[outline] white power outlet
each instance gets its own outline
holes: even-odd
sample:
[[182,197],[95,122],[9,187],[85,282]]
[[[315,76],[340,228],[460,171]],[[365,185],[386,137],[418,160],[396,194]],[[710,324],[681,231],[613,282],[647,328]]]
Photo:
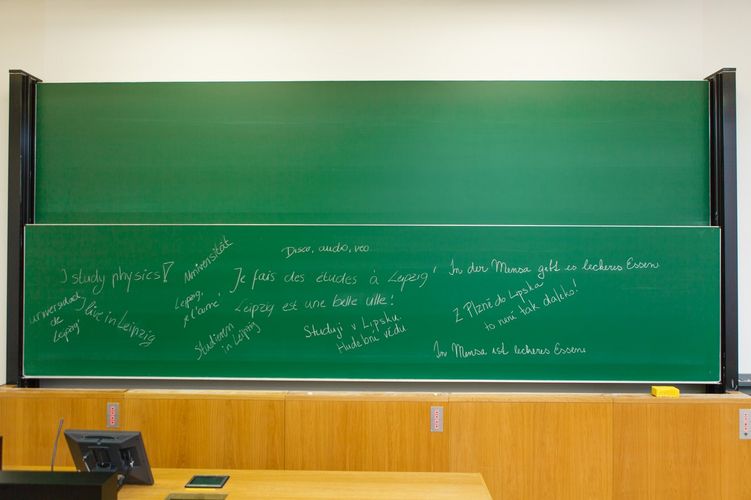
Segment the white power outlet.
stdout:
[[739,422],[740,440],[751,440],[751,409],[740,409],[739,412],[740,417]]
[[111,402],[107,404],[107,417],[106,428],[119,428],[119,422],[120,412],[119,403]]
[[431,432],[443,432],[443,406],[431,406],[431,422],[430,424]]

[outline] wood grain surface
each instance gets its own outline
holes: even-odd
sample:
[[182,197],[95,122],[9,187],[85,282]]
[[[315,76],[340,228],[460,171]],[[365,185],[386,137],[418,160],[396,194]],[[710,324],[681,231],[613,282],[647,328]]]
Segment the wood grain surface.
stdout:
[[[0,388],[0,432],[4,437],[3,465],[48,467],[58,419],[65,418],[65,428],[104,429],[107,402],[121,403],[121,430],[142,430],[152,466],[162,468],[278,469],[299,470],[480,472],[495,499],[550,499],[681,500],[685,499],[732,500],[751,498],[751,441],[739,439],[739,409],[751,409],[751,398],[743,394],[711,395],[691,394],[675,399],[658,399],[646,394],[547,394],[376,392],[304,392],[26,389]],[[430,406],[444,407],[444,432],[430,432]],[[61,442],[57,463],[71,465],[68,448]]]

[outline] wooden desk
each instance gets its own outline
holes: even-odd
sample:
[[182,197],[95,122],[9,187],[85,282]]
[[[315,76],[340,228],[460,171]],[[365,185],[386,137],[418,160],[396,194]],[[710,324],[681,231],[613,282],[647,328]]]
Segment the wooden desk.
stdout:
[[[180,469],[153,469],[155,484],[151,486],[125,485],[119,492],[118,500],[164,500],[169,493],[228,493],[227,500],[254,499],[386,499],[451,499],[464,500],[492,498],[481,475],[477,473],[367,472],[266,470],[202,470]],[[187,489],[183,487],[193,474],[230,474],[230,479],[222,489]]]

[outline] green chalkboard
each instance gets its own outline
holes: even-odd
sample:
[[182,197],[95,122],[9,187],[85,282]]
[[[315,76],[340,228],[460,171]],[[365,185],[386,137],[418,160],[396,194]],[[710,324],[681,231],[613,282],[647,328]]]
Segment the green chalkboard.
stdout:
[[716,382],[719,377],[719,229],[707,227],[590,227],[275,225],[31,225],[26,230],[24,371],[28,377],[138,377],[426,380],[530,380]]
[[26,233],[24,371],[30,377],[117,377],[432,380],[538,380],[715,382],[719,377],[719,233],[709,226],[708,86],[706,82],[288,82],[39,84],[38,88],[35,221]]
[[340,223],[705,225],[709,224],[708,84],[704,81],[676,82],[336,82],[138,83],[38,84],[37,131],[36,222],[45,223]]

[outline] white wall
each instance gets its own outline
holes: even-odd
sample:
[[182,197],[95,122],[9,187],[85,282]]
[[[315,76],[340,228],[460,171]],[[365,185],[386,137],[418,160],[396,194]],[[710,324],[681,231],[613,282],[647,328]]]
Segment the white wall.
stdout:
[[[741,195],[751,187],[751,176],[746,167],[751,156],[751,34],[751,3],[746,0],[494,0],[359,0],[269,0],[265,1],[201,0],[0,0],[0,158],[7,158],[8,91],[6,69],[23,69],[49,82],[80,81],[456,79],[700,79],[725,66],[738,68],[738,128],[739,192],[741,372],[751,373],[751,307],[751,268],[743,258],[751,252],[751,204]],[[0,383],[5,377],[5,314],[7,177],[0,173],[0,253]]]

